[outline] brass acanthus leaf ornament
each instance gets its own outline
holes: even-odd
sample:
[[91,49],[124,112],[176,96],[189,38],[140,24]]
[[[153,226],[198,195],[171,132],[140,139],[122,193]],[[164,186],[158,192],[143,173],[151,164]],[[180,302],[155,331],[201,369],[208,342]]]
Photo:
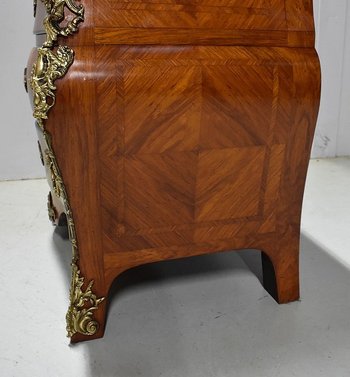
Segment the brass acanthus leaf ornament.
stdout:
[[[47,36],[46,42],[44,43],[44,47],[52,47],[57,40],[60,35],[66,37],[75,33],[78,29],[79,24],[84,21],[84,8],[82,4],[78,4],[73,0],[42,0],[44,3],[48,14],[44,21],[44,26]],[[61,25],[65,18],[65,13],[66,9],[73,14],[73,19],[69,21],[63,26]]]
[[38,122],[39,126],[43,129],[43,121],[48,118],[48,112],[55,104],[56,99],[55,92],[56,88],[55,83],[56,80],[64,76],[67,72],[74,59],[74,51],[65,46],[59,46],[56,52],[45,48],[39,48],[37,60],[33,66],[30,81],[30,86],[32,90],[34,99],[34,111],[33,115]]
[[70,296],[71,305],[67,313],[67,332],[70,337],[76,333],[80,333],[86,335],[92,335],[96,333],[99,327],[98,322],[93,319],[93,311],[97,310],[99,305],[105,298],[99,298],[92,292],[93,280],[88,284],[87,288],[83,292],[84,278],[80,276],[80,272],[76,264],[72,264],[72,282]]

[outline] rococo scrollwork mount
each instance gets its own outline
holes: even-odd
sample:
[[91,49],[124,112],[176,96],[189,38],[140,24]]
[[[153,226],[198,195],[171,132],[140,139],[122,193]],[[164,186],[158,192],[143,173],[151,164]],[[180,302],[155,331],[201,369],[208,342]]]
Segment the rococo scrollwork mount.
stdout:
[[[43,160],[49,171],[49,178],[51,182],[53,194],[62,201],[67,219],[69,235],[72,246],[72,275],[70,293],[70,305],[66,316],[67,326],[67,334],[70,338],[77,333],[85,335],[94,335],[100,326],[94,318],[94,311],[98,309],[98,305],[105,299],[99,298],[93,293],[93,281],[89,282],[84,289],[84,279],[79,269],[79,256],[78,247],[73,216],[64,182],[52,147],[50,135],[45,128],[45,122],[48,118],[49,111],[56,103],[56,90],[55,81],[65,76],[74,61],[74,51],[66,46],[57,45],[57,41],[60,36],[65,37],[77,32],[79,24],[84,21],[84,5],[76,4],[75,0],[41,0],[46,7],[47,15],[43,22],[46,35],[46,39],[41,48],[37,49],[37,58],[32,68],[30,80],[30,86],[33,93],[34,110],[33,115],[38,126],[42,131],[46,149],[43,154]],[[55,215],[50,192],[48,205],[50,220],[54,219]],[[63,28],[60,24],[65,19],[66,11],[71,13],[73,17]]]

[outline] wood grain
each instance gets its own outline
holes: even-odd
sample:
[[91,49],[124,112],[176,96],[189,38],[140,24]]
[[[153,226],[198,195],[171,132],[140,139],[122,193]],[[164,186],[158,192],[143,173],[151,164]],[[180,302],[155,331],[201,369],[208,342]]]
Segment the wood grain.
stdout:
[[[274,0],[226,1],[210,0],[204,1],[192,0],[180,1],[176,0],[158,1],[90,0],[80,0],[85,7],[85,22],[79,26],[81,31],[68,39],[61,38],[60,42],[72,46],[103,44],[120,44],[124,45],[155,44],[225,45],[274,46],[287,47],[314,47],[314,30],[312,0]],[[44,6],[39,0],[37,15],[35,22],[34,34],[43,34],[43,20],[45,16]],[[70,16],[67,11],[67,20]]]
[[[299,244],[301,208],[306,174],[318,111],[320,92],[320,65],[314,46],[312,1],[253,0],[244,2],[234,0],[128,1],[106,0],[86,0],[87,18],[82,30],[66,43],[75,46],[75,61],[65,78],[57,82],[57,104],[51,111],[47,126],[67,189],[76,226],[80,255],[80,268],[87,281],[94,280],[97,297],[106,296],[114,279],[125,270],[141,264],[226,250],[252,248],[263,251],[264,282],[266,287],[279,303],[290,302],[299,298]],[[94,338],[103,337],[106,309],[105,304],[95,313],[102,326]],[[90,339],[81,335],[74,335],[73,342]]]

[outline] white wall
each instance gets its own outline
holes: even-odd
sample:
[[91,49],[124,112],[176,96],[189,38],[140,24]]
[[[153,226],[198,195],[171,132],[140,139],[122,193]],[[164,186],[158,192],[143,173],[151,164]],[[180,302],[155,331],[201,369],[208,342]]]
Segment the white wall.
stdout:
[[[33,21],[32,14],[32,0],[0,0],[0,24],[2,28],[0,35],[1,54],[0,65],[0,112],[1,116],[0,137],[0,179],[14,179],[42,177],[44,173],[38,155],[35,130],[28,99],[23,87],[23,70],[34,42],[32,34]],[[317,44],[321,60],[323,73],[323,86],[320,115],[316,135],[313,151],[313,157],[326,157],[338,155],[350,155],[350,7],[349,0],[315,0],[315,16],[317,27]]]
[[31,48],[35,43],[32,33],[33,25],[33,0],[0,0],[0,23],[1,27],[0,40],[0,113],[1,117],[0,130],[0,179],[13,179],[42,177],[44,173],[39,159],[35,129],[28,98],[23,85],[23,70],[26,64]]
[[322,69],[322,89],[321,104],[318,124],[313,149],[313,157],[332,157],[342,155],[350,155],[350,19],[350,5],[348,0],[337,0],[333,1],[325,0],[314,0],[317,41],[317,47],[320,57]]
[[341,109],[340,113],[338,133],[337,148],[337,155],[350,155],[350,0],[347,3],[347,12],[345,15],[347,24],[346,25],[346,31],[345,44],[343,64],[342,91],[341,96]]

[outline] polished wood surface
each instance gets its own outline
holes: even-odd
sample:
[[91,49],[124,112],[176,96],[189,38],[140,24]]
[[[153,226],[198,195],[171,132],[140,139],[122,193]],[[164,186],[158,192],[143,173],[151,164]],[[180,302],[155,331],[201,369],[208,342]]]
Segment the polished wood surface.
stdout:
[[[134,45],[145,44],[163,44],[240,45],[294,47],[314,47],[314,28],[312,4],[311,0],[211,0],[202,1],[196,0],[137,0],[133,1],[117,0],[82,0],[85,7],[85,21],[80,27],[80,32],[68,40],[70,45],[120,44]],[[43,33],[43,20],[45,16],[44,6],[39,0],[34,30],[36,34]]]
[[[320,70],[318,57],[315,51],[311,1],[252,0],[243,3],[235,0],[177,1],[148,1],[86,0],[87,20],[77,35],[67,42],[75,48],[75,61],[64,79],[57,81],[57,104],[51,111],[46,126],[52,137],[52,143],[66,186],[75,222],[80,253],[80,268],[86,279],[95,281],[94,288],[98,296],[106,296],[114,279],[125,270],[146,263],[227,250],[253,248],[263,251],[264,285],[280,304],[299,299],[299,244],[301,208],[306,174],[318,111],[320,92]],[[107,299],[95,313],[101,325],[99,332],[93,337],[74,335],[73,342],[103,337]],[[283,36],[278,42],[274,39],[277,34]]]

